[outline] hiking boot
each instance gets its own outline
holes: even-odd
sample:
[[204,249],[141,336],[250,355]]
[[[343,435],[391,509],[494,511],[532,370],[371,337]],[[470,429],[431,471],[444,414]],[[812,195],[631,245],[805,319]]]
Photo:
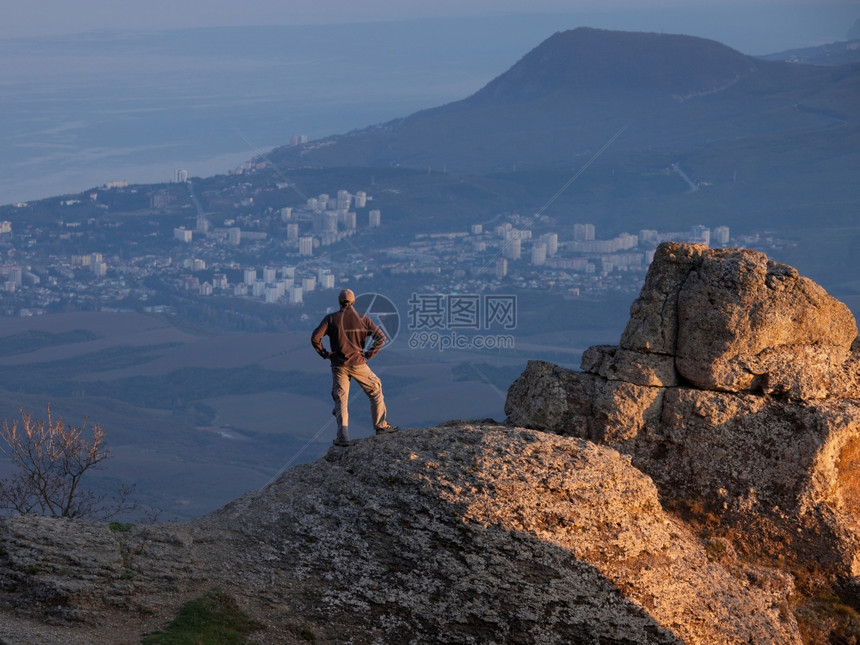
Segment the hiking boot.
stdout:
[[349,433],[348,426],[343,426],[338,429],[335,440],[332,442],[336,446],[343,447],[347,447],[351,445],[349,439]]
[[388,424],[390,425],[382,426],[375,428],[375,432],[377,435],[397,432],[400,429],[396,426],[392,425]]

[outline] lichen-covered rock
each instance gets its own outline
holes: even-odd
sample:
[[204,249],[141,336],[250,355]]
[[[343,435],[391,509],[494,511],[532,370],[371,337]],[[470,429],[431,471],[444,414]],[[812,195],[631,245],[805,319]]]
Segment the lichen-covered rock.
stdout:
[[505,408],[509,423],[517,425],[584,437],[589,437],[587,431],[570,432],[571,428],[583,426],[591,415],[591,397],[593,386],[574,372],[545,361],[529,361],[524,375],[517,379],[509,388]]
[[631,317],[620,341],[620,349],[673,357],[675,368],[681,377],[695,387],[728,391],[758,390],[780,380],[777,390],[793,395],[822,397],[820,390],[807,391],[797,384],[804,381],[821,381],[822,371],[811,355],[810,360],[796,361],[789,383],[782,369],[783,362],[772,360],[774,350],[809,351],[813,347],[831,369],[847,359],[849,347],[857,336],[856,321],[847,306],[827,294],[824,289],[789,266],[768,260],[764,254],[748,250],[724,249],[711,250],[699,245],[664,243],[657,250],[641,293],[631,308]]
[[[711,559],[705,546],[682,523],[663,512],[654,483],[616,451],[585,441],[520,428],[459,424],[360,440],[348,448],[333,448],[324,460],[294,468],[267,486],[189,524],[133,528],[120,542],[105,527],[83,522],[19,519],[0,524],[0,544],[6,554],[0,569],[17,576],[19,589],[35,584],[46,590],[89,585],[90,626],[56,628],[45,642],[139,643],[138,612],[120,611],[169,588],[183,596],[214,586],[224,590],[266,628],[253,638],[259,643],[344,643],[508,643],[745,644],[800,644],[799,629],[786,605],[793,586],[789,577],[756,569],[730,570]],[[66,593],[64,609],[74,611],[83,597]],[[18,623],[0,621],[0,640],[12,639],[8,630]],[[0,598],[8,606],[14,602],[16,591],[5,589]],[[125,625],[125,638],[107,627]],[[136,573],[129,581],[118,573],[125,570]],[[69,551],[77,555],[74,566],[67,561]],[[109,591],[111,602],[98,595]]]
[[[509,390],[505,408],[510,423],[603,442],[632,457],[633,465],[650,475],[667,498],[705,499],[712,507],[748,520],[751,526],[762,517],[781,525],[787,548],[808,548],[804,541],[817,540],[814,550],[833,576],[860,577],[860,504],[858,500],[860,473],[860,396],[855,321],[848,308],[792,269],[753,251],[711,250],[698,245],[666,244],[660,246],[618,347],[596,346],[583,353],[582,372],[568,371],[548,363],[531,362]],[[539,389],[544,397],[522,398]]]
[[581,366],[583,371],[615,381],[623,381],[642,386],[673,386],[679,384],[673,356],[633,351],[614,346],[603,345],[590,347],[583,353]]
[[[843,362],[857,333],[856,321],[847,306],[827,294],[821,287],[788,266],[768,260],[763,253],[741,250],[721,250],[702,253],[678,292],[678,333],[675,354],[677,371],[686,379],[699,388],[738,391],[757,387],[757,381],[774,373],[767,362],[758,360],[763,351],[786,348],[819,347],[829,350],[843,350]],[[795,378],[813,379],[821,373],[804,374],[799,363]]]
[[646,353],[654,353],[674,356],[677,345],[678,321],[678,296],[694,265],[707,250],[707,246],[684,244],[665,244],[659,245],[646,277],[645,282],[639,296],[631,306],[631,316],[621,338],[620,348]]

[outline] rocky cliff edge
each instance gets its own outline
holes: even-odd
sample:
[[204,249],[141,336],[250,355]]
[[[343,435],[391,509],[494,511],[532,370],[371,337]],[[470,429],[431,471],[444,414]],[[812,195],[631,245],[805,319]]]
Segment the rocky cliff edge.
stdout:
[[0,641],[17,644],[16,635],[38,636],[40,642],[138,643],[142,632],[162,626],[181,601],[214,587],[227,591],[263,626],[254,643],[326,642],[367,643],[799,643],[797,625],[788,607],[792,579],[774,570],[748,568],[741,574],[714,561],[707,546],[680,521],[662,510],[655,484],[615,450],[586,441],[522,428],[455,422],[445,426],[364,439],[347,449],[332,448],[324,460],[291,469],[276,481],[199,520],[177,525],[138,526],[119,536],[104,524],[21,517],[2,523],[2,610]]
[[817,562],[831,575],[852,583],[860,573],[860,378],[860,355],[856,350],[857,326],[848,308],[791,267],[769,260],[764,254],[746,250],[713,250],[698,245],[667,243],[659,247],[618,346],[595,346],[583,353],[581,373],[543,362],[532,362],[509,390],[505,409],[510,423],[593,440],[631,457],[633,465],[654,479],[664,503],[702,504],[722,522],[740,528],[747,549],[770,555]]

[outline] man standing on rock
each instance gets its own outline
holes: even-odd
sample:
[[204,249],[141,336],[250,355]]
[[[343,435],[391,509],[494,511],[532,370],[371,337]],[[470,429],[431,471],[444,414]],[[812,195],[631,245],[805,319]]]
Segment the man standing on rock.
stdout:
[[[386,409],[380,380],[367,365],[367,361],[377,354],[386,340],[382,331],[370,318],[354,311],[355,296],[351,290],[347,289],[340,292],[338,299],[340,310],[324,317],[312,334],[311,343],[317,353],[323,358],[331,361],[332,377],[332,397],[335,403],[333,413],[337,420],[338,430],[334,446],[349,446],[348,417],[348,403],[350,379],[354,379],[367,395],[370,400],[371,416],[376,434],[395,432],[398,428],[386,422]],[[322,344],[322,336],[328,336],[331,351],[327,351]],[[365,350],[367,338],[372,338],[372,344]]]

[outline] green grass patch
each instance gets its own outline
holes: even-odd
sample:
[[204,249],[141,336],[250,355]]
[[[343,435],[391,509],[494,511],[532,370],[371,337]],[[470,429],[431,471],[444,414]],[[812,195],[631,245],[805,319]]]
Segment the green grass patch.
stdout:
[[184,605],[176,619],[165,629],[144,637],[141,645],[239,645],[246,642],[246,637],[253,632],[263,628],[238,608],[233,598],[219,590],[214,590]]
[[113,522],[109,522],[109,528],[112,532],[121,533],[127,533],[131,531],[133,524],[129,523]]

